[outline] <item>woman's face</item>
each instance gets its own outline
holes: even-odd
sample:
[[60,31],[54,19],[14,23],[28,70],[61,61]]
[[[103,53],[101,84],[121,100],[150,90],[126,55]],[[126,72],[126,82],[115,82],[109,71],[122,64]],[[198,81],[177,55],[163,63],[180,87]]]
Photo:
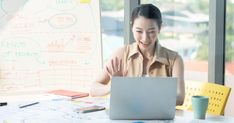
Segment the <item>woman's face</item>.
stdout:
[[148,19],[142,16],[139,16],[139,17],[135,19],[133,25],[132,30],[134,38],[136,41],[141,51],[148,51],[152,50],[153,47],[154,49],[154,45],[157,40],[160,30],[155,20],[151,19]]

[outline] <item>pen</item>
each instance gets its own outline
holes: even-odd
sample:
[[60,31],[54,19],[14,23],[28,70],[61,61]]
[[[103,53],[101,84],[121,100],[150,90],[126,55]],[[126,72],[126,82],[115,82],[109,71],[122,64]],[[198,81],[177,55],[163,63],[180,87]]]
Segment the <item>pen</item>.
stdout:
[[20,108],[23,108],[37,104],[39,104],[39,102],[36,102],[28,104],[18,107]]
[[0,106],[6,106],[7,104],[7,102],[0,102]]

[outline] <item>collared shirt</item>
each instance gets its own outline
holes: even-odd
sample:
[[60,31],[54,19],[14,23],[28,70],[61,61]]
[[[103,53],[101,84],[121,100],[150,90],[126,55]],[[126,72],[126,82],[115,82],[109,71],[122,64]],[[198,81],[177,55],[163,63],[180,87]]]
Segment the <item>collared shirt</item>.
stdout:
[[[155,50],[152,62],[151,61],[150,65],[147,70],[147,76],[155,77],[156,76],[167,77],[171,77],[172,75],[173,66],[176,59],[177,56],[178,58],[178,53],[161,46],[157,40]],[[123,63],[123,70],[127,70],[127,74],[126,76],[134,77],[139,76],[145,76],[145,74],[143,72],[143,57],[138,48],[138,47],[137,43],[134,43],[130,45],[126,45],[124,48]]]

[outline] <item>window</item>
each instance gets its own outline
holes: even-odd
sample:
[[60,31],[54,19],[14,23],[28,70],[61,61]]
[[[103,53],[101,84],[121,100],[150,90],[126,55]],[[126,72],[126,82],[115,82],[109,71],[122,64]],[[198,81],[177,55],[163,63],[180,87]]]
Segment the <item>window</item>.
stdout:
[[159,39],[161,44],[166,47],[173,50],[178,52],[182,57],[184,61],[185,69],[185,79],[188,79],[204,81],[208,81],[208,33],[209,11],[209,0],[157,0],[159,1],[151,0],[141,0],[141,4],[147,3],[151,3],[155,5],[160,8],[162,14],[163,20],[163,25]]
[[106,0],[101,0],[101,21],[102,39],[102,44],[103,50],[102,48],[103,54],[103,63],[105,64],[109,58],[112,53],[118,48],[124,45],[124,39],[123,35],[124,27],[124,7],[123,5],[124,1],[122,0],[110,0],[112,1]]
[[[234,87],[234,34],[233,36],[234,30],[234,14],[233,16],[234,10],[234,0],[227,0],[226,9],[226,31],[225,52],[225,85],[230,87]],[[234,100],[233,92],[231,92],[228,102],[231,102],[227,104],[226,111],[225,115],[230,115],[234,116],[234,111],[232,109],[233,104]],[[229,106],[230,104],[230,108]]]

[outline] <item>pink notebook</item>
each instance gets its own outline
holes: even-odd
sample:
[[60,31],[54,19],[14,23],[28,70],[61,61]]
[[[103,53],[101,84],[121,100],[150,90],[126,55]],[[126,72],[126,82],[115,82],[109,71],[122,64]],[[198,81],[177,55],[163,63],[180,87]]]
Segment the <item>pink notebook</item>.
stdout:
[[56,90],[50,91],[48,92],[54,94],[58,95],[67,96],[72,98],[73,99],[78,98],[85,97],[89,96],[89,93],[81,92],[77,91],[65,90],[60,89],[62,90]]

